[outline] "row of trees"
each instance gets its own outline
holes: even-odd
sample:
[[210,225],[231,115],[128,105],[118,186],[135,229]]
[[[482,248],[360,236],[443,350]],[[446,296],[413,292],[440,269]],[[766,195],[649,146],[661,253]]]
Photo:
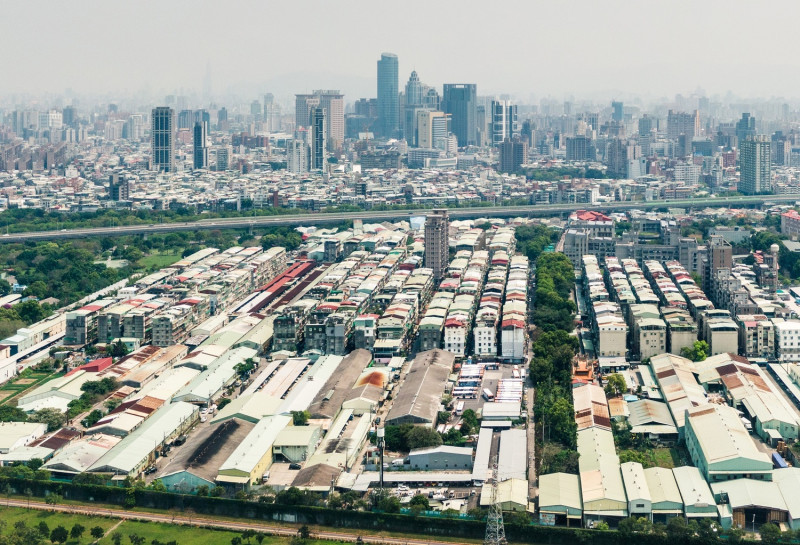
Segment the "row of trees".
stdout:
[[[7,524],[6,521],[0,518],[0,543],[11,545],[40,545],[48,541],[54,544],[63,544],[69,539],[79,541],[87,530],[82,524],[76,523],[68,530],[65,526],[59,525],[51,530],[46,521],[41,521],[35,526],[29,526],[25,520],[19,520],[15,522],[8,533],[2,533]],[[89,532],[90,536],[95,540],[101,539],[105,534],[104,528],[95,525]]]
[[559,472],[577,473],[576,435],[577,431],[571,394],[571,379],[574,358],[579,349],[579,340],[573,335],[575,306],[570,297],[574,284],[574,273],[572,264],[563,253],[542,253],[536,261],[536,288],[534,292],[533,324],[537,327],[533,344],[533,356],[530,366],[530,375],[536,387],[536,402],[534,406],[534,421],[539,452],[540,473]]

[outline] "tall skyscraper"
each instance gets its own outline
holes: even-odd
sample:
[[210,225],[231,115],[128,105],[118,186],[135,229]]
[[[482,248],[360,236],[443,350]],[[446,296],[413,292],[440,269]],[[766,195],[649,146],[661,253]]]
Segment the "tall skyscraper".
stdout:
[[388,138],[397,136],[399,125],[399,104],[398,59],[396,55],[391,53],[383,53],[377,64],[377,75],[378,135]]
[[642,153],[646,156],[650,156],[650,146],[652,135],[651,133],[653,128],[653,119],[646,114],[644,114],[638,121],[638,140],[642,150]]
[[177,130],[187,129],[191,128],[193,124],[194,114],[192,110],[183,110],[178,113],[177,118]]
[[226,108],[224,106],[218,110],[217,116],[218,130],[227,131],[229,127],[228,120],[228,113]]
[[326,112],[324,108],[320,107],[315,107],[311,109],[310,119],[311,141],[311,169],[318,170],[325,170],[326,154]]
[[327,145],[328,149],[335,150],[340,148],[343,144],[345,131],[344,128],[344,105],[343,94],[336,90],[318,90],[313,92],[319,97],[319,106],[325,110],[325,118]]
[[401,121],[403,136],[409,145],[417,146],[417,113],[422,110],[438,110],[439,106],[439,96],[435,88],[428,86],[421,82],[416,71],[413,70],[405,87],[405,91],[401,107],[402,115]]
[[208,128],[207,122],[203,121],[196,121],[193,130],[193,169],[203,169],[208,167],[207,126]]
[[274,96],[271,92],[264,95],[264,119],[266,126],[266,130],[270,132],[276,132],[281,130],[281,124],[280,120],[281,112],[281,106],[274,101]]
[[175,172],[174,157],[174,144],[175,122],[174,109],[167,107],[155,107],[151,113],[151,168],[156,171],[161,172]]
[[737,188],[741,193],[750,195],[772,193],[771,170],[771,150],[769,137],[762,135],[748,137],[745,141],[740,142],[740,180]]
[[624,118],[624,106],[623,102],[619,101],[612,101],[612,121],[619,122],[623,122]]
[[316,90],[311,94],[297,94],[295,106],[295,127],[311,127],[310,117],[313,109],[319,106],[325,110],[326,120],[326,138],[329,149],[337,149],[342,146],[345,134],[344,109],[343,94],[336,90]]
[[519,135],[519,127],[517,119],[517,106],[510,103],[510,101],[494,100],[491,104],[491,118],[490,122],[491,142],[491,146],[499,146],[505,139],[512,139]]
[[306,127],[310,127],[310,117],[312,108],[320,106],[320,97],[313,94],[297,94],[295,104],[295,128]]
[[458,146],[463,147],[470,145],[476,145],[477,129],[477,84],[443,84],[442,111],[451,115],[452,131],[458,139]]
[[433,209],[431,214],[426,217],[425,226],[425,267],[433,269],[434,278],[437,282],[442,279],[445,271],[448,265],[449,247],[448,237],[449,229],[449,217],[446,209]]

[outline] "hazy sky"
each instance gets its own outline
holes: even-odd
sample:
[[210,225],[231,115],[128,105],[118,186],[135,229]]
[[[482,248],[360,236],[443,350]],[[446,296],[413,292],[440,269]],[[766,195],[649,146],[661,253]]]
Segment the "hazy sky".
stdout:
[[252,1],[228,0],[215,2],[194,0],[41,2],[0,0],[3,23],[0,32],[0,95],[22,93],[58,95],[70,87],[77,93],[124,96],[200,92],[209,66],[213,96],[236,94],[247,99],[271,90],[278,96],[320,88],[342,88],[349,102],[361,96],[375,96],[376,62],[383,50],[399,55],[401,88],[414,68],[423,82],[439,86],[444,82],[477,82],[479,94],[509,93],[523,99],[551,96],[556,99],[640,95],[651,98],[688,95],[700,88],[710,95],[732,92],[743,97],[800,97],[800,58],[796,43],[800,1],[761,2],[733,0],[707,1],[486,1],[412,0]]

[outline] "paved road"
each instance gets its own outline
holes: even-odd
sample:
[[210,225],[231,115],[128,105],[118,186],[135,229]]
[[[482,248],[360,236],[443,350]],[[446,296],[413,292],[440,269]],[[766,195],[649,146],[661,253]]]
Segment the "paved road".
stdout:
[[[72,229],[3,234],[0,238],[0,242],[20,242],[28,240],[50,240],[76,238],[91,236],[116,236],[136,234],[196,230],[206,230],[277,225],[318,225],[356,219],[367,221],[395,220],[431,213],[428,209],[412,210],[370,211],[359,212],[303,214],[275,216],[202,219],[191,222],[159,223],[143,225]],[[793,203],[800,200],[800,195],[764,195],[695,199],[683,199],[643,202],[618,202],[595,204],[573,204],[456,208],[449,209],[450,217],[457,218],[540,216],[550,216],[568,213],[582,209],[610,212],[634,209],[648,209],[668,207],[686,208],[717,207],[759,205],[766,203]]]
[[[129,520],[142,520],[165,523],[217,528],[225,530],[242,531],[250,529],[276,536],[293,537],[297,535],[297,527],[268,525],[257,522],[251,522],[210,519],[199,517],[190,517],[168,514],[126,511],[118,509],[113,509],[62,504],[50,505],[42,502],[10,499],[0,501],[0,505],[48,511],[55,511],[93,516],[104,516]],[[366,533],[349,533],[315,529],[311,527],[311,538],[349,542],[356,542],[359,536],[364,543],[375,544],[408,545],[453,545],[454,542],[448,542],[379,536],[371,536]]]

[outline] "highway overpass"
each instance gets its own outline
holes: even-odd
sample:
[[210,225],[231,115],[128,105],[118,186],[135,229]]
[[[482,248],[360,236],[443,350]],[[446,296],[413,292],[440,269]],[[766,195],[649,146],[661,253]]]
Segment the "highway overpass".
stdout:
[[[83,228],[3,234],[0,238],[0,242],[16,242],[81,238],[96,236],[117,236],[137,234],[160,233],[192,230],[241,229],[264,226],[285,225],[295,226],[304,225],[322,225],[357,219],[367,222],[391,221],[427,214],[429,209],[370,211],[338,213],[310,213],[274,216],[247,216],[231,218],[202,219],[190,222],[161,223],[110,227]],[[800,195],[763,195],[690,199],[680,199],[639,202],[618,201],[598,204],[572,204],[453,208],[449,209],[450,217],[458,219],[489,217],[498,218],[521,217],[539,217],[569,214],[576,210],[595,210],[605,212],[623,211],[634,209],[644,210],[669,207],[674,208],[735,207],[758,206],[766,204],[792,204],[800,200]]]

